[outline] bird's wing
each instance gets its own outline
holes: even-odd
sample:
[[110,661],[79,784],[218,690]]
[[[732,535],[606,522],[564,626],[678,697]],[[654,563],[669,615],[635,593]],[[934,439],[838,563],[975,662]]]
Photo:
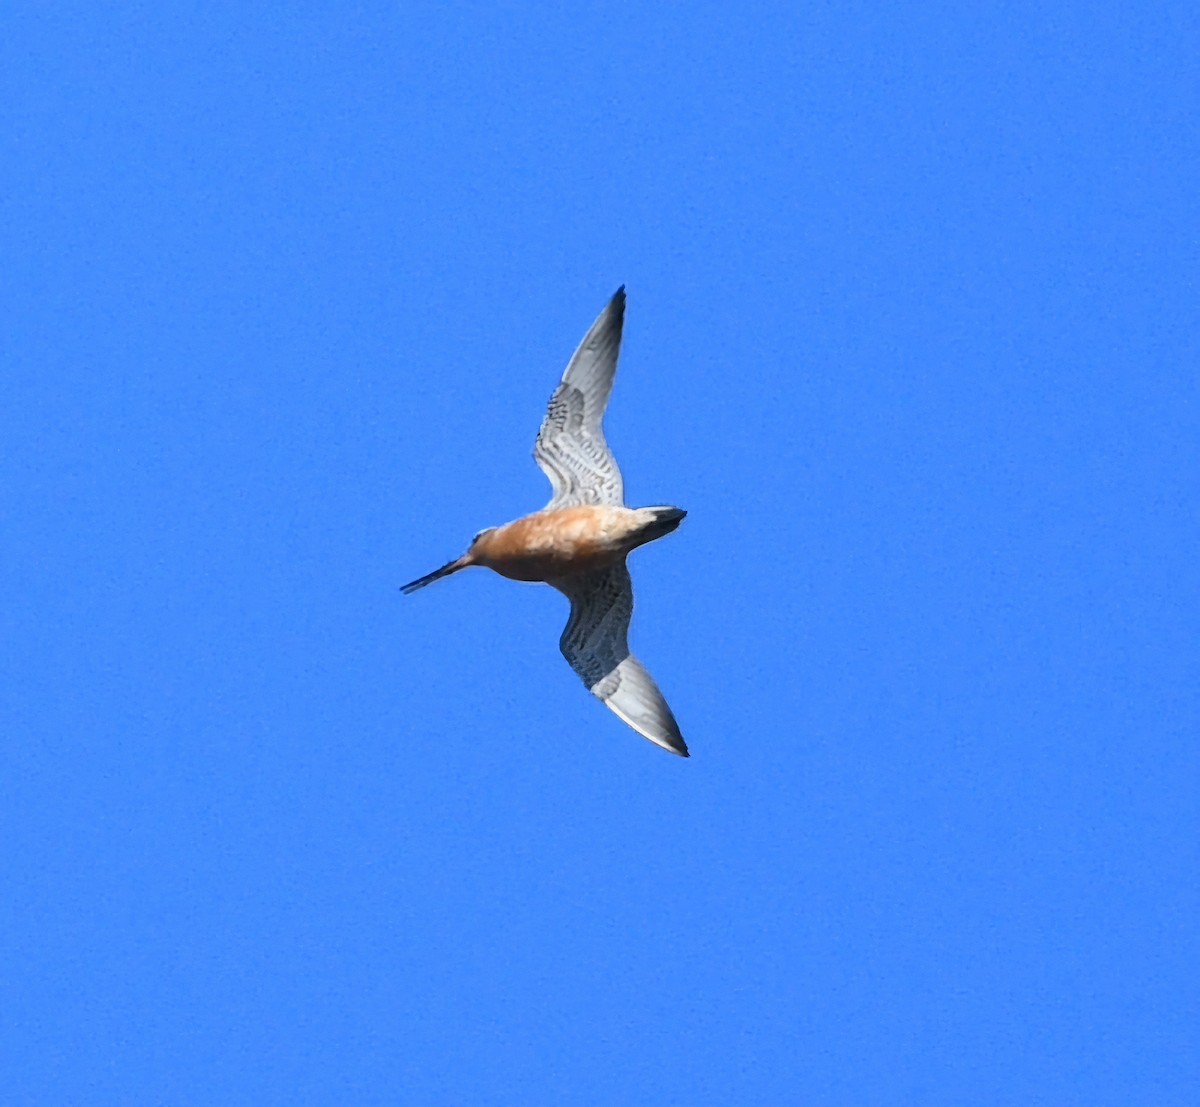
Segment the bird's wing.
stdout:
[[551,582],[571,600],[571,613],[559,643],[563,655],[588,688],[627,724],[657,745],[686,758],[689,753],[674,716],[654,680],[628,648],[627,637],[633,606],[632,584],[625,564]]
[[580,505],[624,505],[622,474],[603,436],[602,419],[610,396],[619,355],[626,295],[622,286],[590,328],[569,363],[563,377],[551,400],[534,448],[534,458],[549,478],[554,491],[548,510]]

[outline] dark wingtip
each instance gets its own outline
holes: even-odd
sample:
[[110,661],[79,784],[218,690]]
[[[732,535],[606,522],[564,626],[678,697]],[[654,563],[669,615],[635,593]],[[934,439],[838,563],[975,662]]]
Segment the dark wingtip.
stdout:
[[658,742],[662,748],[675,755],[685,758],[689,758],[690,754],[687,746],[672,716],[672,726],[669,733],[663,736]]

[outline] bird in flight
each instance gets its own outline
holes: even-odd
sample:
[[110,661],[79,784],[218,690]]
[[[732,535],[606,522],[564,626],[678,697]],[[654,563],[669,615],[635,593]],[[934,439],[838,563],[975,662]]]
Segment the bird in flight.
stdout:
[[674,531],[687,513],[674,505],[632,509],[625,506],[621,473],[602,432],[602,419],[612,390],[623,329],[625,287],[619,289],[585,335],[552,397],[534,447],[534,458],[551,482],[554,494],[544,509],[506,524],[479,532],[464,555],[402,587],[406,595],[469,566],[484,566],[511,580],[545,582],[564,593],[571,602],[570,616],[560,639],[561,652],[588,689],[634,730],[670,752],[687,758],[688,750],[675,718],[654,680],[629,649],[627,639],[634,597],[625,558],[634,549]]

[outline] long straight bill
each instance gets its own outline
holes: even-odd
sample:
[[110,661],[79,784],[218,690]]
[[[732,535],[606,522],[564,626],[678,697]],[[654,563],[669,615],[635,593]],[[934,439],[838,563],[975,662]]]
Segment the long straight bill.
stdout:
[[410,594],[471,564],[468,556],[465,555],[452,561],[430,573],[403,586],[401,590],[404,594]]

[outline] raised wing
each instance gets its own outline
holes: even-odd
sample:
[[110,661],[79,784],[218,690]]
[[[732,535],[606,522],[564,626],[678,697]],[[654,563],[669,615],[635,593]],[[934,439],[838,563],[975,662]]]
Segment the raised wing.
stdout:
[[571,600],[571,614],[560,641],[561,652],[587,687],[627,724],[653,742],[682,757],[690,756],[675,718],[653,678],[629,651],[627,637],[633,606],[632,584],[625,564],[551,582]]
[[602,421],[611,391],[619,354],[626,294],[622,285],[593,324],[570,361],[559,386],[552,396],[534,448],[534,458],[549,478],[554,491],[548,509],[582,505],[623,505],[623,484],[619,468],[603,436]]

